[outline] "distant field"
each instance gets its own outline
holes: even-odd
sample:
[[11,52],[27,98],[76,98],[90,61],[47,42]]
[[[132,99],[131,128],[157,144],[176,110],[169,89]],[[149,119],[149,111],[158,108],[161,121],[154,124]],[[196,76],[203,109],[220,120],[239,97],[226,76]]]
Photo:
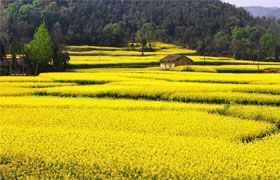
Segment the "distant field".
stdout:
[[[142,64],[155,63],[164,55],[159,54],[148,56],[128,56],[102,55],[100,62],[97,56],[71,56],[72,72],[56,73],[42,73],[37,77],[0,77],[0,179],[280,179],[280,133],[280,74],[255,73],[256,64],[246,65],[253,61],[238,61],[228,58],[207,57],[207,62],[240,62],[239,65],[198,65],[177,67],[171,70],[158,67],[136,68],[128,67],[136,63]],[[275,63],[266,62],[261,64],[261,70],[280,66]],[[71,46],[72,50],[83,48],[92,51],[95,47],[81,46],[75,47]],[[196,62],[204,63],[204,57],[190,56]],[[107,64],[108,68],[91,68],[99,63]],[[169,45],[163,50],[168,51],[176,46]],[[120,68],[124,62],[128,64],[126,68]],[[81,69],[76,68],[83,64],[87,68]],[[121,65],[119,67],[109,68],[113,64]],[[243,73],[229,73],[230,71]]]
[[73,68],[77,67],[78,68],[103,67],[126,67],[141,66],[145,67],[154,66],[159,66],[159,60],[167,55],[174,54],[183,54],[187,55],[196,53],[196,51],[192,50],[181,49],[180,47],[174,45],[159,43],[153,43],[153,48],[154,52],[145,52],[143,57],[141,52],[140,47],[128,47],[120,48],[110,47],[88,46],[68,46],[69,52],[71,59],[70,63]]
[[[183,54],[192,59],[195,66],[187,67],[179,67],[171,70],[193,71],[200,72],[210,72],[233,73],[254,73],[258,72],[258,62],[254,61],[246,60],[235,60],[231,58],[223,57],[195,56],[196,51],[192,50],[183,49],[177,46],[173,45],[165,44],[157,42],[153,44],[154,52],[145,52],[143,57],[141,56],[141,52],[139,47],[127,47],[121,48],[111,47],[89,46],[68,46],[69,52],[71,59],[70,63],[72,68],[79,68],[122,67],[151,67],[149,66],[159,67],[159,60],[163,58],[168,55],[179,54]],[[264,72],[264,69],[271,68],[280,68],[280,63],[270,62],[259,62],[260,66],[260,72]],[[160,69],[165,70],[164,67]],[[237,65],[243,65],[241,66],[235,66]]]
[[[67,47],[71,50],[68,51],[70,55],[75,56],[100,56],[98,55],[105,56],[140,56],[142,55],[140,47],[134,47],[114,48],[110,47],[90,46],[69,46]],[[146,52],[145,51],[144,56],[168,55],[173,54],[193,54],[197,52],[194,50],[183,49],[177,46],[168,44],[161,43],[157,42],[158,43],[153,43],[153,52]]]

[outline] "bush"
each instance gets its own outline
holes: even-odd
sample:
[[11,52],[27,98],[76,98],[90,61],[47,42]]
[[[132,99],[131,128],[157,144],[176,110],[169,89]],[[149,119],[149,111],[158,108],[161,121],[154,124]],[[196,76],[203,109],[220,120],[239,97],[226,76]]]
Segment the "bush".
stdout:
[[4,68],[0,68],[0,76],[5,76],[9,75],[9,71],[8,70]]

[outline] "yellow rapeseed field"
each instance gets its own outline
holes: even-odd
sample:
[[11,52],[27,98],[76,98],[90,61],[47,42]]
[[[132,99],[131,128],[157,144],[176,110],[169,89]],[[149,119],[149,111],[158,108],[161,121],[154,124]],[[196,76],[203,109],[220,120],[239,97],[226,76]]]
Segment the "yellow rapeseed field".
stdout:
[[189,70],[201,72],[257,72],[258,68],[257,64],[260,64],[260,70],[262,71],[268,68],[280,68],[280,63],[272,62],[261,62],[245,60],[235,60],[231,58],[226,57],[222,57],[200,56],[195,55],[196,51],[187,49],[183,49],[177,46],[158,42],[154,42],[152,47],[156,51],[152,52],[145,52],[144,55],[146,56],[141,56],[141,51],[140,47],[127,47],[121,48],[111,47],[89,46],[68,46],[71,59],[70,64],[75,67],[84,66],[84,67],[89,66],[89,67],[93,66],[100,67],[114,65],[129,65],[134,64],[141,65],[151,64],[149,65],[159,66],[159,60],[166,56],[166,55],[183,54],[187,55],[187,57],[193,60],[195,66],[189,67],[179,67],[172,70]]
[[[74,68],[68,72],[60,73],[42,73],[37,77],[0,77],[0,179],[280,179],[280,133],[280,74],[238,73],[217,73],[217,69],[227,68],[232,69],[246,68],[250,69],[251,65],[198,66],[189,66],[201,72],[185,72],[183,66],[170,70],[158,67],[140,68],[113,68],[107,67],[76,69],[75,64],[97,65],[99,56],[72,56],[70,62]],[[107,59],[108,64],[156,62],[155,57],[160,58],[164,52],[173,51],[174,55],[187,50],[171,45],[156,43],[155,47],[159,50],[150,56],[134,56],[132,52],[122,48],[116,48],[89,46],[69,46],[70,50],[103,51],[119,53],[126,51],[129,55],[102,55],[101,60]],[[208,61],[236,61],[229,58],[220,58],[208,57]],[[277,64],[269,63],[263,66],[277,66]],[[203,61],[196,55],[197,61]]]

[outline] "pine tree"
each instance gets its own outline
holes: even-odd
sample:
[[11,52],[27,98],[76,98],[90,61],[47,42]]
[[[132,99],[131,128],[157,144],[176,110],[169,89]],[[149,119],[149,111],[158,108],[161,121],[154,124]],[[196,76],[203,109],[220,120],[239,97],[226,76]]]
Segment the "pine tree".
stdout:
[[27,50],[28,56],[32,64],[36,63],[34,75],[38,75],[40,72],[40,67],[47,67],[50,62],[53,55],[53,43],[47,29],[45,22],[43,22],[39,27],[35,33],[34,36],[34,40],[31,41],[30,45]]

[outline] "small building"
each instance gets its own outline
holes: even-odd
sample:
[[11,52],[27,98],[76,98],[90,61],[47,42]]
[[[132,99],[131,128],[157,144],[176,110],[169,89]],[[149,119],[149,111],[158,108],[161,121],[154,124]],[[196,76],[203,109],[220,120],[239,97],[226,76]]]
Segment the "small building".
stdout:
[[192,65],[193,61],[194,60],[192,60],[187,57],[183,55],[169,55],[164,58],[160,60],[160,67],[171,68],[178,66],[187,65]]

